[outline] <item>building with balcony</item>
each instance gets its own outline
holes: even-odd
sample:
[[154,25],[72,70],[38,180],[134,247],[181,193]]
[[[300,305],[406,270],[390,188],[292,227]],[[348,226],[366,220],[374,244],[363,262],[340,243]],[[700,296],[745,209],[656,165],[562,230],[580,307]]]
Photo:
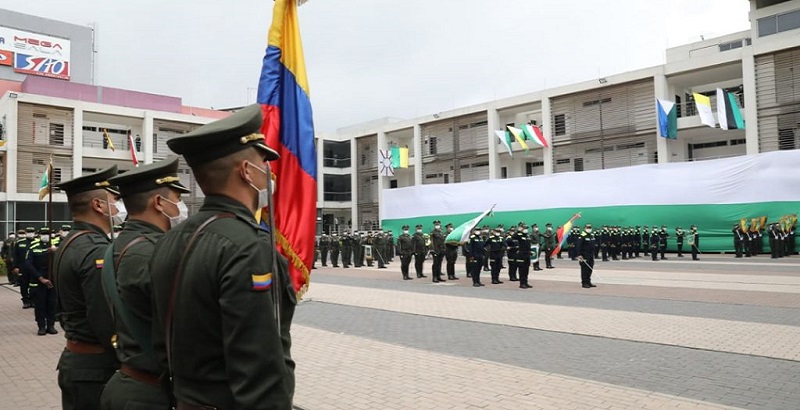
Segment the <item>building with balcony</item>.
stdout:
[[[800,53],[800,0],[752,0],[749,15],[752,29],[667,49],[666,64],[407,120],[384,119],[339,130],[335,135],[319,136],[318,147],[324,158],[318,180],[323,188],[321,210],[323,221],[332,219],[352,221],[345,228],[376,229],[383,218],[381,204],[385,190],[406,187],[610,169],[645,164],[697,161],[796,149],[800,141]],[[731,92],[736,96],[746,122],[745,130],[723,130],[702,125],[693,98],[694,93],[708,95],[715,108],[717,87]],[[515,141],[511,157],[494,132],[509,125],[527,123],[540,125],[550,148],[531,147],[528,153]],[[678,139],[673,141],[657,137],[656,98],[676,101],[678,117]],[[408,147],[410,167],[395,170],[392,177],[378,176],[378,151],[393,146]],[[349,143],[351,167],[332,167],[326,154],[335,144],[344,152]],[[334,230],[331,224],[323,223],[325,231]]]

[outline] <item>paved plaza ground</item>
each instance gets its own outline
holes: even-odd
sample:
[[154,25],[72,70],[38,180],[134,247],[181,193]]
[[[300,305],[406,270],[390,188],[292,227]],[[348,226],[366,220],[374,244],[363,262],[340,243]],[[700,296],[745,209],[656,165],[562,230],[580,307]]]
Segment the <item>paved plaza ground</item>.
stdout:
[[[293,355],[297,361],[296,406],[306,410],[343,409],[593,409],[722,408],[800,409],[800,256],[773,261],[767,257],[739,259],[723,255],[705,255],[697,262],[669,255],[669,260],[653,262],[646,258],[596,264],[594,278],[597,288],[584,289],[580,287],[577,261],[555,260],[556,269],[531,272],[533,289],[521,290],[501,272],[502,285],[491,285],[486,271],[482,275],[486,287],[474,288],[465,276],[462,259],[457,264],[459,280],[436,284],[430,281],[430,260],[425,264],[427,279],[401,280],[399,260],[380,270],[376,268],[321,268],[313,271],[311,287],[295,313]],[[60,403],[55,366],[64,342],[63,334],[37,337],[32,310],[22,310],[16,287],[0,287],[0,409],[56,409]]]

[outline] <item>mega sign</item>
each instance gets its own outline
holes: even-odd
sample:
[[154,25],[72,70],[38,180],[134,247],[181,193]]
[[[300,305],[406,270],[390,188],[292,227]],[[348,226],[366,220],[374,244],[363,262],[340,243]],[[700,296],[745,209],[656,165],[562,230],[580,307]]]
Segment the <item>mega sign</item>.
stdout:
[[69,40],[33,33],[18,30],[0,26],[0,64],[9,65],[13,62],[14,71],[26,74],[43,76],[68,80],[70,76],[69,66],[70,54],[70,44]]

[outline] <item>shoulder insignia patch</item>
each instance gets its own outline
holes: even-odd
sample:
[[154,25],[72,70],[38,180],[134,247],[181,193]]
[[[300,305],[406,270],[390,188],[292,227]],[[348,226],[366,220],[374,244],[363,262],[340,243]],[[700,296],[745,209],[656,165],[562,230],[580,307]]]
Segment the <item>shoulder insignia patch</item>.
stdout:
[[273,282],[272,273],[259,274],[261,275],[253,274],[251,275],[252,283],[252,290],[258,291],[262,291],[267,290],[271,288]]
[[104,265],[104,259],[95,259],[96,269],[102,269]]

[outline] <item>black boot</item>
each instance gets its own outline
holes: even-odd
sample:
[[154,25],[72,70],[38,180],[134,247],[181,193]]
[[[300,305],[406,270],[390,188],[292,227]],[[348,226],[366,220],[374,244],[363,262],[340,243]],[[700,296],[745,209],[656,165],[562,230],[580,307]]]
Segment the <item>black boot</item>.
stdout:
[[49,325],[48,327],[47,325],[46,331],[48,334],[52,334],[53,335],[58,334],[58,332],[53,325]]
[[39,326],[38,330],[37,335],[41,336],[46,335],[46,330],[44,326]]

